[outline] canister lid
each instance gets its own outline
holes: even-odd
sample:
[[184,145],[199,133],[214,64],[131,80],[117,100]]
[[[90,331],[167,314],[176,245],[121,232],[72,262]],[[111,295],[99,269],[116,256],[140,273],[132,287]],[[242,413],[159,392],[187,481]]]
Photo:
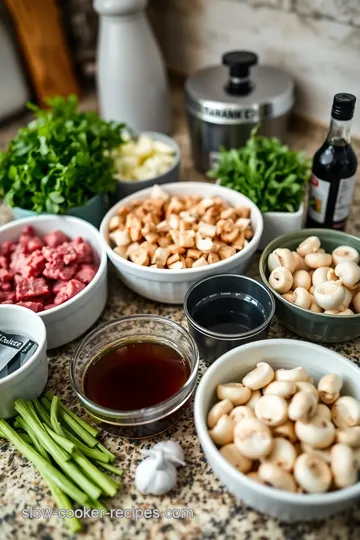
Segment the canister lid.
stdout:
[[279,68],[263,65],[256,65],[258,61],[257,55],[248,51],[232,51],[223,55],[222,60],[223,65],[209,67],[202,70],[187,79],[185,86],[187,107],[191,113],[208,122],[223,124],[230,123],[255,123],[264,119],[275,118],[287,113],[292,107],[294,103],[294,84],[291,77]]

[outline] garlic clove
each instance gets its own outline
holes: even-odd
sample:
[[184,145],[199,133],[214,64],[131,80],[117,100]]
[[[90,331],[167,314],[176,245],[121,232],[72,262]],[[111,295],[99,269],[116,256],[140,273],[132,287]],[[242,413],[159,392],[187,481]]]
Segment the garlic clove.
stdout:
[[177,479],[177,472],[175,466],[164,458],[164,454],[161,450],[156,452],[155,457],[151,456],[143,460],[138,466],[136,470],[135,481],[136,487],[142,494],[162,495],[173,489],[176,485]]
[[176,468],[180,467],[185,465],[185,459],[184,452],[181,446],[177,441],[173,440],[167,441],[162,441],[158,443],[153,446],[152,451],[155,452],[160,450],[164,452],[164,457],[170,461],[174,464]]

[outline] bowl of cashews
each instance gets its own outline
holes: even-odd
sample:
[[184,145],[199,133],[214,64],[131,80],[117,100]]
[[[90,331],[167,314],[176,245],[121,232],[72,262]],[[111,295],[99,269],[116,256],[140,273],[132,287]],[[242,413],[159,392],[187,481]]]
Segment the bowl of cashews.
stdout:
[[360,334],[360,238],[336,230],[316,229],[306,229],[284,235],[271,242],[262,253],[259,265],[260,274],[264,284],[268,286],[274,295],[276,303],[276,313],[281,323],[293,332],[311,341],[323,343],[339,343],[357,338]]
[[308,342],[288,339],[270,339],[243,345],[224,354],[206,371],[200,382],[195,396],[194,411],[196,429],[204,453],[215,474],[231,493],[256,510],[288,522],[317,520],[345,510],[360,500],[360,370],[355,363],[328,349]]

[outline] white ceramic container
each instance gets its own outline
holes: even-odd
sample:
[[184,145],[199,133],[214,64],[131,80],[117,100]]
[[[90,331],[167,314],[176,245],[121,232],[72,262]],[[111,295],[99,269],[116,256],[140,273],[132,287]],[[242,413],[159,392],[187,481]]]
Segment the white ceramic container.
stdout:
[[107,298],[107,261],[106,252],[100,238],[99,231],[93,226],[87,222],[78,218],[67,216],[42,215],[9,222],[0,228],[0,245],[4,240],[16,241],[19,237],[21,231],[25,225],[32,225],[38,234],[43,235],[55,230],[60,230],[73,239],[80,236],[91,245],[99,266],[94,279],[78,294],[63,304],[43,312],[39,314],[45,324],[47,332],[47,344],[49,349],[61,346],[74,340],[88,330],[100,316],[105,306]]
[[16,399],[21,398],[27,400],[36,399],[42,392],[46,384],[48,376],[48,361],[46,353],[47,344],[46,341],[46,329],[42,320],[38,315],[24,307],[9,305],[0,305],[0,327],[1,331],[23,335],[32,339],[38,344],[38,348],[25,364],[11,374],[0,379],[0,418],[10,418],[16,414],[13,404]]
[[232,467],[221,455],[209,436],[206,421],[207,415],[211,407],[216,401],[216,388],[218,384],[229,382],[241,382],[244,375],[254,368],[258,362],[265,361],[275,368],[293,368],[301,365],[317,382],[325,373],[335,373],[343,378],[344,384],[341,395],[351,395],[360,401],[360,370],[355,364],[336,353],[321,346],[306,342],[288,339],[271,339],[246,344],[230,351],[219,358],[205,373],[200,382],[195,396],[194,411],[196,429],[203,450],[215,474],[231,493],[256,510],[288,522],[318,520],[345,510],[360,500],[360,482],[344,489],[323,494],[296,494],[268,487],[252,480]]
[[263,212],[264,228],[263,234],[260,242],[259,249],[263,250],[271,241],[280,236],[289,232],[296,231],[302,229],[304,225],[305,213],[305,204],[302,202],[297,212]]
[[174,270],[150,268],[137,265],[117,255],[109,245],[108,229],[109,221],[117,212],[118,208],[136,200],[141,200],[149,196],[152,188],[145,189],[123,199],[109,210],[102,222],[100,232],[104,245],[110,259],[122,280],[129,288],[141,295],[152,300],[169,304],[181,304],[188,288],[198,280],[208,276],[223,273],[229,273],[246,274],[259,244],[263,229],[263,221],[261,213],[255,204],[243,195],[230,189],[212,184],[199,182],[179,182],[164,185],[162,189],[171,195],[183,196],[188,195],[219,196],[234,206],[248,206],[251,210],[251,218],[254,231],[254,237],[244,249],[228,259],[203,267],[191,269]]

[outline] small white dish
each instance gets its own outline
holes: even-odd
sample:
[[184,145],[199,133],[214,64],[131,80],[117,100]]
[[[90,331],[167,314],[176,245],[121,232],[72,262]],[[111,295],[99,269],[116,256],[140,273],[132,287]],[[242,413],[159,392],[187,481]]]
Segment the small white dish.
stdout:
[[16,414],[13,404],[16,399],[21,398],[28,400],[36,399],[42,392],[46,384],[48,377],[48,361],[46,353],[47,344],[46,337],[46,329],[43,321],[37,314],[26,308],[14,305],[0,305],[0,327],[1,331],[23,335],[35,341],[39,345],[34,354],[18,369],[11,374],[0,379],[0,418],[10,418]]
[[216,401],[216,388],[219,383],[240,382],[245,374],[252,370],[259,361],[268,362],[274,369],[285,368],[304,367],[317,383],[324,374],[331,373],[340,375],[344,383],[341,395],[351,395],[360,401],[360,370],[354,363],[335,352],[315,344],[289,339],[269,339],[246,344],[230,351],[218,358],[205,373],[200,382],[195,396],[194,411],[196,429],[202,448],[211,467],[216,475],[231,493],[256,510],[288,522],[317,520],[328,517],[347,509],[360,500],[360,482],[346,488],[322,494],[304,494],[282,491],[260,484],[238,471],[224,459],[208,434],[207,415],[211,407]]

